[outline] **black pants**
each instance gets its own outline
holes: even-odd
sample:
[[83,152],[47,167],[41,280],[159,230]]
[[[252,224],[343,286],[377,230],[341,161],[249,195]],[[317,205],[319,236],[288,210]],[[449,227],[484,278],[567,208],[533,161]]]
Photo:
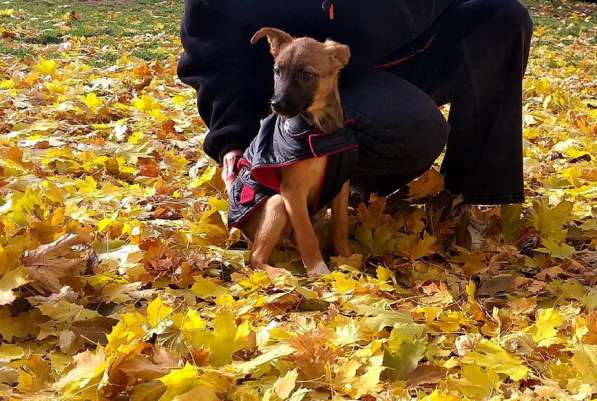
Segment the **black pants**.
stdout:
[[[448,143],[442,167],[446,189],[451,192],[463,194],[467,203],[482,204],[501,204],[522,202],[524,198],[522,163],[522,79],[526,68],[533,25],[526,9],[516,0],[469,0],[448,10],[425,35],[407,49],[402,49],[384,61],[385,67],[355,76],[342,77],[341,96],[345,108],[358,116],[357,135],[360,147],[357,167],[352,180],[355,189],[363,195],[373,192],[386,195],[396,190],[428,169]],[[451,103],[448,124],[436,106]],[[391,61],[405,58],[403,62],[393,65]]]

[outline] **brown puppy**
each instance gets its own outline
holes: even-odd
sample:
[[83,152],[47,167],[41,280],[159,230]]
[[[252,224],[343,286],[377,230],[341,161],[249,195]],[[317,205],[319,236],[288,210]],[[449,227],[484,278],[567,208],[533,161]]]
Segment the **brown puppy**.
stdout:
[[[262,28],[250,39],[253,44],[266,36],[274,59],[275,92],[271,102],[272,110],[283,117],[291,117],[301,114],[316,128],[325,133],[333,133],[344,126],[343,114],[338,91],[338,76],[340,71],[348,62],[350,55],[349,47],[329,40],[323,43],[307,37],[295,39],[285,32],[274,28]],[[326,157],[316,157],[297,162],[280,170],[280,193],[273,196],[244,222],[240,229],[253,240],[251,263],[253,267],[264,269],[271,277],[284,272],[269,265],[269,260],[272,250],[285,230],[292,229],[303,262],[309,277],[329,273],[321,253],[318,240],[310,219],[309,208],[319,193],[326,164]],[[348,205],[349,185],[348,180],[330,204],[332,211],[332,240],[336,253],[345,256],[351,255],[348,243]]]

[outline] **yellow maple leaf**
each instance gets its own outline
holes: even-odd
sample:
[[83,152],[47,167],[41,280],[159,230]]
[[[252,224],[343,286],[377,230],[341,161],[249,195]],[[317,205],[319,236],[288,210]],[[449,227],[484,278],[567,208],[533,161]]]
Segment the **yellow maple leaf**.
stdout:
[[93,112],[95,113],[99,107],[103,104],[102,100],[98,98],[96,94],[92,92],[80,97],[81,101]]
[[415,244],[409,251],[410,256],[412,259],[416,259],[431,255],[431,254],[435,253],[435,248],[436,238],[433,236],[425,232],[423,238],[420,240],[415,242]]
[[[262,271],[256,271],[251,273],[248,277],[240,279],[237,283],[245,289],[249,291],[253,291],[267,286],[271,284],[271,281],[266,273]],[[234,256],[232,255],[224,255],[227,256]]]
[[205,170],[201,176],[194,179],[191,184],[191,188],[195,189],[200,187],[206,184],[206,183],[210,183],[215,176],[216,178],[217,167],[215,166],[208,166]]
[[138,339],[142,338],[146,334],[145,327],[147,323],[145,316],[138,312],[130,312],[121,315],[119,322],[113,327],[111,332],[107,335],[108,343],[106,349],[108,353],[112,353],[119,349],[122,346],[132,344]]
[[202,325],[197,318],[194,321],[198,328],[188,328],[183,333],[191,344],[196,348],[205,348],[209,349],[209,362],[215,366],[221,366],[230,363],[234,353],[251,345],[251,331],[248,321],[237,326],[233,314],[226,311],[216,315],[213,324],[213,330],[202,330],[198,327]]
[[545,347],[562,341],[557,337],[558,327],[562,324],[564,320],[559,311],[553,308],[539,309],[536,315],[536,321],[535,325],[531,326],[528,331],[529,331],[537,345],[541,347]]
[[55,320],[63,322],[70,322],[88,320],[100,317],[102,316],[97,311],[85,308],[86,307],[62,299],[54,303],[45,303],[38,306],[38,309],[45,315]]
[[483,400],[488,398],[494,389],[498,387],[500,383],[499,376],[493,371],[491,369],[483,370],[480,366],[472,364],[473,365],[463,365],[461,373],[463,379],[450,381],[451,385],[468,397],[475,400]]
[[12,341],[16,338],[20,338],[37,335],[39,332],[38,324],[41,317],[39,310],[35,309],[20,314],[16,316],[12,316],[11,312],[8,306],[6,307],[0,307],[0,334],[5,341]]
[[172,319],[176,327],[180,329],[182,333],[185,338],[192,338],[195,333],[199,333],[205,331],[207,324],[200,316],[199,312],[194,309],[190,309],[184,314],[180,313],[176,313],[172,315]]
[[153,97],[145,94],[140,97],[133,99],[132,103],[133,107],[140,111],[148,113],[152,111],[159,111],[160,107],[159,101]]
[[480,366],[493,369],[497,373],[507,374],[513,381],[519,381],[526,378],[530,370],[529,368],[525,366],[519,357],[513,356],[497,344],[483,338],[473,351],[468,353],[462,358],[462,362],[468,364],[476,364]]
[[5,362],[9,362],[13,360],[22,358],[26,354],[23,348],[15,344],[2,343],[0,346],[0,363]]
[[406,341],[409,341],[420,338],[422,337],[425,331],[425,326],[411,322],[404,323],[400,322],[395,324],[392,330],[388,339],[388,350],[393,353],[398,353],[402,344]]
[[380,331],[387,327],[394,327],[400,323],[405,323],[409,324],[412,323],[412,319],[409,314],[401,311],[386,310],[379,308],[371,308],[370,313],[372,316],[364,319],[362,321],[363,326],[369,330],[376,332]]
[[357,342],[364,337],[360,329],[360,325],[355,322],[351,320],[347,324],[336,327],[334,336],[333,343],[338,346],[343,346],[353,344]]
[[[410,374],[414,371],[418,364],[424,356],[427,348],[426,342],[424,338],[420,338],[423,332],[419,325],[398,325],[397,323],[387,344],[387,348],[384,354],[383,363],[387,368],[385,374],[392,379],[406,380]],[[401,332],[402,328],[406,331]]]
[[266,352],[256,357],[251,360],[237,364],[232,365],[233,369],[240,374],[245,375],[249,374],[253,372],[260,367],[271,362],[275,360],[292,354],[297,351],[289,345],[285,343],[280,343],[280,344],[271,348]]
[[544,247],[535,249],[538,251],[546,253],[556,258],[567,258],[571,256],[575,252],[575,248],[569,245],[564,242],[559,243],[556,241],[549,238],[542,238],[542,243]]
[[250,327],[248,322],[244,322],[237,326],[231,313],[226,312],[216,316],[214,320],[214,325],[213,336],[210,342],[210,362],[215,365],[218,366],[231,362],[233,353],[249,346],[250,342],[249,336],[250,334]]
[[55,75],[56,72],[57,62],[54,60],[45,59],[44,57],[40,57],[38,62],[34,67],[35,70],[42,74],[49,75]]
[[359,285],[359,281],[342,272],[338,271],[335,271],[325,277],[326,280],[330,281],[334,290],[339,293],[344,294],[349,293],[355,290]]
[[52,371],[49,364],[39,355],[30,355],[32,356],[23,362],[23,368],[19,370],[18,386],[16,387],[22,392],[29,392],[34,393],[44,388],[51,379],[51,373]]
[[172,401],[220,401],[220,399],[217,395],[215,390],[211,385],[205,384],[202,382],[195,387],[191,390],[182,394],[175,396]]
[[53,80],[53,81],[48,82],[44,85],[49,92],[57,94],[64,94],[68,88],[67,86],[62,83],[62,82],[57,80]]
[[583,382],[593,385],[597,382],[597,345],[584,344],[580,344],[575,349],[573,357],[570,359],[573,366],[579,374],[580,377]]
[[24,267],[9,269],[0,279],[0,305],[6,305],[12,303],[16,298],[13,290],[29,282],[26,271]]
[[573,203],[568,201],[563,201],[554,207],[551,207],[546,199],[539,199],[534,201],[533,202],[533,209],[531,210],[529,215],[531,223],[543,238],[548,238],[558,242],[564,241],[567,231],[563,226],[569,221],[573,205]]
[[181,95],[176,95],[172,97],[172,103],[178,106],[181,106],[185,104],[187,100],[187,98]]
[[139,144],[143,136],[142,132],[138,131],[134,131],[127,139],[127,142],[131,144],[135,145]]
[[195,282],[191,288],[191,291],[198,296],[202,298],[216,297],[221,296],[228,294],[228,290],[224,287],[216,284],[211,280],[200,277],[195,277]]
[[166,386],[166,390],[161,396],[158,401],[172,401],[176,396],[181,395],[191,390],[196,386],[200,384],[198,369],[187,362],[184,367],[179,369],[174,369],[164,376],[158,379]]
[[[378,266],[376,270],[377,279],[384,282],[390,280],[395,281],[396,279],[394,273],[390,270],[382,266]],[[362,259],[362,255],[357,255],[359,256],[361,260]]]
[[435,252],[435,248],[436,238],[425,231],[422,240],[418,234],[406,236],[402,236],[398,238],[396,249],[400,254],[414,260],[431,255]]
[[156,327],[163,321],[172,313],[173,310],[174,309],[164,304],[160,296],[158,296],[148,305],[147,310],[147,318],[152,327]]
[[383,355],[376,355],[369,358],[368,364],[365,368],[365,373],[356,378],[351,385],[351,391],[347,392],[353,399],[359,399],[364,396],[373,393],[378,390],[379,386],[381,373],[385,369],[382,365]]
[[11,89],[15,87],[16,85],[16,83],[11,79],[7,79],[9,80],[4,80],[0,81],[0,90]]
[[107,365],[106,358],[104,351],[101,347],[98,347],[95,352],[87,351],[80,353],[74,356],[75,367],[53,385],[54,389],[58,391],[64,391],[66,395],[76,393],[87,387],[92,383],[98,383]]
[[31,187],[27,187],[24,193],[16,192],[12,192],[10,199],[10,204],[9,215],[15,224],[21,226],[25,226],[29,224],[30,219],[37,220],[37,215],[48,207],[43,200],[41,192]]
[[294,389],[296,385],[296,380],[298,377],[298,369],[294,369],[287,372],[284,376],[277,379],[273,387],[274,391],[278,397],[283,400],[287,399],[290,394]]
[[416,310],[417,313],[421,313],[425,316],[425,320],[428,322],[432,322],[433,321],[439,317],[443,310],[443,308],[435,306],[428,306],[424,307],[417,307]]
[[444,391],[438,390],[434,390],[432,393],[422,399],[422,401],[461,401],[461,398],[452,395]]

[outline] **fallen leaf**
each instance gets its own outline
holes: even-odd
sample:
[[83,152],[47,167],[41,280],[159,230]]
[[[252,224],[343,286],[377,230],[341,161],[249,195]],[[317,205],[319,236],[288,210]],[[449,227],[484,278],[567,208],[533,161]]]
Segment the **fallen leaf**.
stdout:
[[25,269],[22,267],[16,269],[12,269],[6,272],[0,279],[0,305],[6,305],[11,303],[17,298],[13,291],[14,290],[24,285],[29,282]]
[[412,198],[416,199],[425,197],[436,194],[443,190],[444,186],[444,180],[442,175],[434,169],[429,169],[428,171],[413,181],[408,184],[409,192]]
[[438,366],[430,365],[420,365],[410,373],[410,376],[407,381],[407,386],[410,388],[415,388],[419,386],[428,385],[432,384],[433,385],[438,383],[445,377],[447,373],[447,369]]
[[508,375],[513,381],[519,381],[526,378],[530,370],[525,366],[520,358],[511,355],[498,345],[488,340],[483,339],[479,343],[472,351],[463,356],[462,362],[466,364],[475,364],[486,368],[490,368],[497,373]]
[[287,372],[284,376],[277,379],[274,385],[274,391],[278,397],[283,400],[286,400],[294,389],[296,385],[296,380],[298,377],[298,372],[297,368]]

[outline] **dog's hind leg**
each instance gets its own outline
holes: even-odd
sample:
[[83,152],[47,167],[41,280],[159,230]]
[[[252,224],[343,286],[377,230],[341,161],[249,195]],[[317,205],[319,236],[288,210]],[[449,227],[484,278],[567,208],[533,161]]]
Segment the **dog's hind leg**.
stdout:
[[345,257],[352,255],[348,242],[349,227],[348,216],[349,181],[347,181],[343,186],[340,193],[334,198],[330,204],[332,215],[332,242],[335,250],[338,255]]
[[273,267],[268,263],[273,249],[279,241],[281,234],[287,227],[289,221],[284,202],[280,195],[274,195],[266,201],[264,205],[251,217],[245,229],[247,233],[253,240],[252,248],[251,267],[264,270],[271,278],[288,272],[286,270]]

